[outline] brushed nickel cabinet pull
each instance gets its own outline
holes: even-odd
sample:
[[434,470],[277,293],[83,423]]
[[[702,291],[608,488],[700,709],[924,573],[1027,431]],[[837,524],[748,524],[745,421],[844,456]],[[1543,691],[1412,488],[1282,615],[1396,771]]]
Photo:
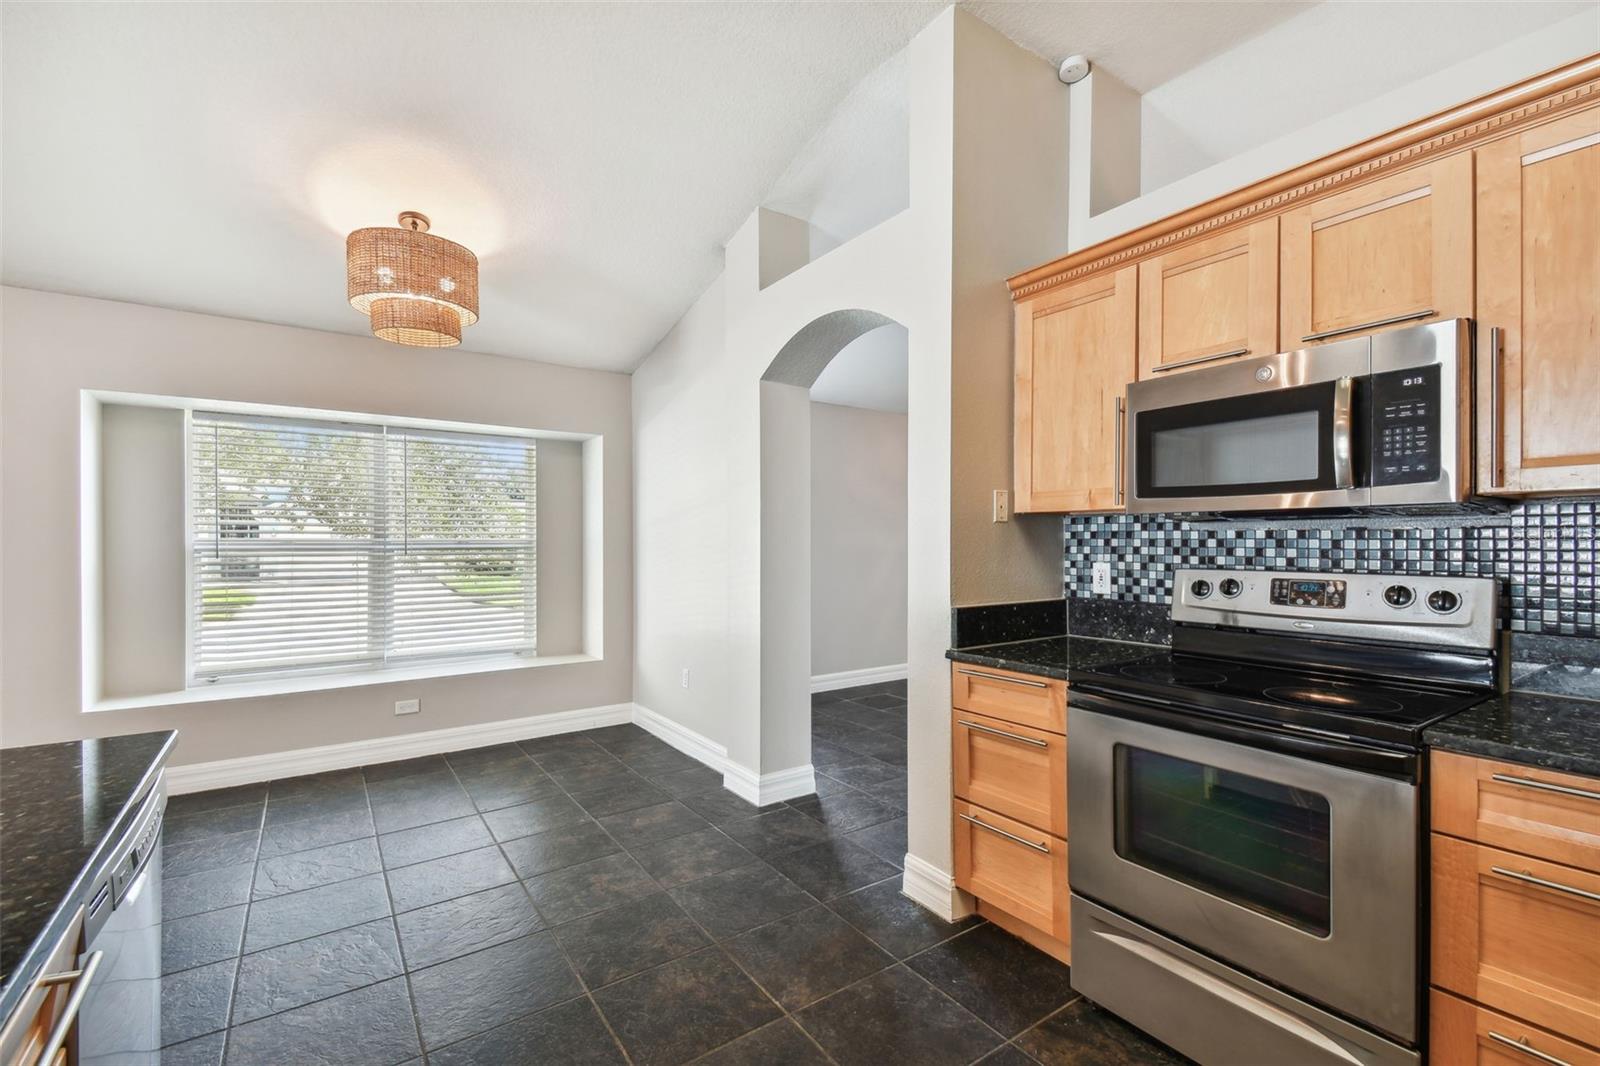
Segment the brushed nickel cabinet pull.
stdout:
[[1049,743],[1037,739],[997,729],[977,723],[964,720],[958,720],[958,724],[969,729],[1041,748],[1047,748]]
[[1115,400],[1115,432],[1114,475],[1115,500],[1116,506],[1122,506],[1125,500],[1124,477],[1125,421],[1124,397],[1118,396]]
[[1491,774],[1491,780],[1520,787],[1534,789],[1591,800],[1600,801],[1600,792],[1567,786],[1501,773]]
[[1177,362],[1161,364],[1151,368],[1153,373],[1163,373],[1187,367],[1220,360],[1248,355],[1251,350],[1248,346],[1233,350],[1194,357]]
[[1515,1039],[1491,1030],[1487,1035],[1492,1039],[1502,1044],[1553,1066],[1572,1066],[1564,1060],[1533,1047],[1526,1042],[1526,1038]]
[[46,1066],[53,1063],[67,1041],[90,987],[94,980],[103,959],[103,951],[96,950],[90,953],[84,966],[79,970],[50,975],[42,980],[40,984],[62,984],[72,981],[76,983],[70,994],[62,1014],[53,1028],[37,1062]]
[[1537,877],[1530,873],[1513,871],[1499,866],[1491,866],[1492,872],[1502,876],[1596,902],[1600,902],[1600,894]]
[[1034,842],[1013,834],[966,814],[960,814],[961,818],[978,827],[1039,852],[1043,854],[1050,854],[1050,848],[1046,845]]
[[1503,421],[1501,410],[1503,333],[1498,326],[1490,329],[1490,460],[1491,464],[1490,487],[1496,489],[1503,487],[1503,449],[1502,445]]
[[1302,342],[1311,342],[1382,327],[1432,317],[1437,313],[1432,309],[1427,309],[1400,315],[1364,323],[1322,331],[1306,335],[1302,338]]
[[958,672],[967,676],[1009,683],[1036,688],[1047,688],[1048,686],[1045,682],[959,668]]

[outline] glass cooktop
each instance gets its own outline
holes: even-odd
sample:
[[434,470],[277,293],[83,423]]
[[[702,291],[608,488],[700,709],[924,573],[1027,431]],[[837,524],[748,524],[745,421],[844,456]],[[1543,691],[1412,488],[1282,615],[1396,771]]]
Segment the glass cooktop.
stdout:
[[1074,685],[1157,702],[1171,709],[1187,708],[1230,718],[1323,731],[1340,736],[1418,747],[1422,730],[1436,721],[1478,703],[1491,694],[1483,689],[1457,689],[1434,685],[1409,685],[1396,681],[1356,678],[1196,656],[1161,653],[1117,664],[1108,664],[1074,676]]

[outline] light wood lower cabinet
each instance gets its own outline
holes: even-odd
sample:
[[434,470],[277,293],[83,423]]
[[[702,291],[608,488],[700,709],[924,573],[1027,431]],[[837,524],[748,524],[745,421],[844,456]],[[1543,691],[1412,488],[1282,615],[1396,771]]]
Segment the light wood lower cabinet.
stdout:
[[1589,108],[1492,143],[1478,150],[1477,239],[1479,360],[1477,489],[1483,493],[1574,492],[1600,490],[1600,418],[1595,417],[1595,392],[1600,380],[1600,139],[1600,108]]
[[1600,1047],[1600,874],[1434,834],[1432,866],[1432,984],[1582,1043]]
[[962,710],[952,711],[955,796],[1065,839],[1067,829],[1066,782],[1066,737]]
[[1555,1066],[1559,1063],[1568,1066],[1600,1066],[1600,1053],[1503,1014],[1479,1006],[1435,988],[1430,995],[1430,1061],[1438,1066]]
[[1431,827],[1433,831],[1591,871],[1600,871],[1600,781],[1582,776],[1444,752],[1435,752],[1432,757]]
[[983,666],[958,664],[952,669],[952,704],[956,708],[1051,732],[1061,733],[1065,731],[1066,686],[1064,681],[1039,677]]
[[58,978],[76,971],[83,930],[81,909],[57,942],[35,981],[9,1018],[0,1019],[0,1063],[4,1066],[66,1066],[71,1048],[75,1047],[77,1021],[71,1022],[67,1043],[47,1062],[41,1057],[54,1032],[61,1023],[76,983]]
[[953,804],[955,872],[957,886],[1030,926],[1064,943],[1069,939],[1068,873],[1066,841],[984,808],[956,799]]

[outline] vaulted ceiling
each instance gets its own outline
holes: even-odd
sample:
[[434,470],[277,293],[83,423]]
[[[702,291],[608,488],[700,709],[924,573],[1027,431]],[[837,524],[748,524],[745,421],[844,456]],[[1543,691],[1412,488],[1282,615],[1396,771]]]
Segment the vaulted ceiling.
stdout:
[[[469,245],[482,259],[482,319],[464,341],[474,350],[612,370],[631,370],[718,271],[721,247],[852,87],[938,15],[943,3],[72,4],[7,2],[0,17],[3,81],[3,280],[11,284],[355,333],[368,326],[343,300],[343,235],[360,225],[390,225],[403,208],[430,214],[436,233]],[[977,3],[968,8],[1044,58],[1085,51],[1137,88],[1154,86],[1305,6],[1297,3]]]

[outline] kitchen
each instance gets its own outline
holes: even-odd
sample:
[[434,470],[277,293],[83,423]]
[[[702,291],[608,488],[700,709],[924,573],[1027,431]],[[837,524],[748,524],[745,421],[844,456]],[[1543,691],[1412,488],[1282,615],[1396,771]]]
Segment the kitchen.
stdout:
[[[217,117],[193,94],[132,67],[121,34],[179,66],[214,46],[241,70],[314,43],[305,92],[381,112],[384,92],[336,76],[351,13],[242,6],[259,47],[225,29],[217,13],[8,11],[8,120],[5,411],[5,712],[0,759],[0,1063],[929,1062],[1600,1063],[1600,672],[1595,525],[1600,506],[1600,19],[1593,4],[1458,9],[1461,55],[1378,85],[1283,86],[1304,112],[1182,160],[1165,122],[1226,66],[1362,28],[1336,5],[1012,6],[761,9],[752,3],[671,16],[634,5],[462,9],[494,46],[440,35],[443,5],[398,11],[381,33],[442,42],[441,70],[536,78],[519,49],[589,56],[606,33],[671,58],[667,110],[694,116],[707,160],[775,190],[730,224],[686,204],[647,235],[653,204],[551,109],[496,167],[428,156],[425,135],[292,145],[271,166],[210,125],[215,160],[188,173],[153,151],[130,155],[125,173],[172,183],[159,203],[195,202],[160,266],[138,271],[140,227],[97,202],[102,248],[71,226],[44,167],[100,190],[124,172],[87,166],[90,136],[55,136],[49,86],[89,117],[99,63],[128,99],[102,98],[106,130],[139,113],[204,124]],[[847,431],[852,411],[809,390],[864,337],[898,358],[896,531],[859,534],[891,546],[898,648],[819,668],[817,619],[838,648],[866,643],[813,579],[825,523],[811,446]],[[577,252],[618,211],[641,250],[611,257],[608,292],[675,277],[656,307],[565,289]],[[557,183],[540,138],[616,196],[584,195],[584,226],[538,214],[513,172]],[[855,90],[826,90],[800,68],[753,73],[722,52],[721,26],[798,46]],[[729,131],[695,69],[718,69],[785,132],[781,158]],[[608,145],[653,83],[635,66],[614,93],[522,83],[594,113]],[[237,202],[207,167],[305,178],[315,226],[272,197]],[[184,273],[224,245],[263,240],[268,216],[284,236],[273,254]],[[1429,13],[1394,4],[1388,47]],[[245,108],[250,78],[220,78],[218,97]],[[569,269],[556,280],[540,246],[565,239]],[[283,269],[295,284],[244,284],[253,268]],[[659,257],[702,240],[715,264]],[[1108,27],[1104,52],[1067,54]],[[885,576],[831,571],[836,587]]]

